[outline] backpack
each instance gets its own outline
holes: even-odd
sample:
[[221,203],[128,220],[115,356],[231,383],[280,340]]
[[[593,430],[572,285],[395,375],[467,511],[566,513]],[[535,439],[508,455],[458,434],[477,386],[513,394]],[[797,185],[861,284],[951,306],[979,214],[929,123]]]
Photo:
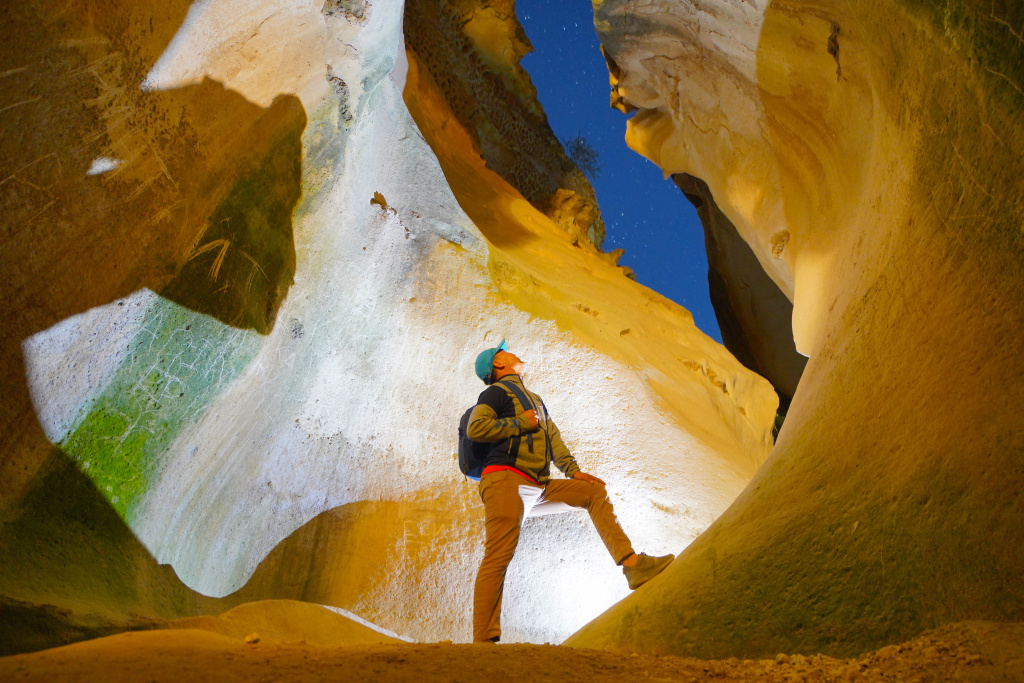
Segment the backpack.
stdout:
[[[475,481],[480,480],[488,455],[495,444],[487,442],[472,441],[467,434],[468,422],[475,404],[465,412],[460,421],[458,431],[458,457],[460,470],[466,477]],[[524,408],[535,406],[517,386],[511,384],[498,381],[493,385],[499,385],[513,393]],[[547,443],[548,453],[550,453],[550,438],[545,430],[544,435]],[[527,435],[531,450],[533,433]],[[543,412],[546,416],[546,406]]]
[[475,481],[479,481],[486,462],[487,457],[494,444],[490,443],[473,441],[467,435],[468,422],[474,406],[471,406],[464,414],[460,421],[458,431],[458,457],[460,470],[467,477]]

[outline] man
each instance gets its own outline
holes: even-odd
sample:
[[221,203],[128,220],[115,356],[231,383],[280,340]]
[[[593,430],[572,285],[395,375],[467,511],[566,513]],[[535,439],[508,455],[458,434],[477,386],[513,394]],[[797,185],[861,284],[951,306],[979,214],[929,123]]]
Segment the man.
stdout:
[[[499,346],[483,351],[476,359],[476,374],[488,387],[480,396],[470,415],[466,433],[472,441],[493,442],[478,488],[485,508],[486,529],[485,552],[476,580],[474,595],[474,642],[497,642],[500,638],[500,616],[504,578],[517,546],[523,516],[546,514],[580,508],[587,510],[601,538],[616,564],[622,567],[630,588],[634,590],[658,574],[674,559],[673,555],[654,557],[635,553],[629,540],[618,524],[603,481],[581,470],[563,442],[541,399],[526,389],[521,378],[525,365],[523,361],[508,351],[504,339]],[[550,480],[549,473],[552,459],[568,480]]]

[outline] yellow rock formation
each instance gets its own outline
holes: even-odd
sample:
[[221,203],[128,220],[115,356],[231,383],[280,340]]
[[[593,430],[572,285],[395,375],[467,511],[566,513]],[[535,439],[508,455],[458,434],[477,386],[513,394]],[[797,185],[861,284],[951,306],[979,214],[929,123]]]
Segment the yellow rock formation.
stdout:
[[421,70],[428,72],[447,103],[449,112],[467,133],[488,167],[509,183],[529,201],[576,239],[599,247],[604,238],[604,227],[593,190],[581,171],[570,160],[548,124],[529,76],[519,62],[532,48],[516,16],[513,0],[410,0],[405,3],[406,46],[419,59]]
[[400,643],[401,639],[373,627],[360,623],[343,611],[306,602],[287,600],[265,600],[242,605],[217,616],[205,616],[182,619],[159,624],[161,630],[201,630],[225,636],[237,642],[273,644],[302,642],[316,647],[335,647],[389,643]]
[[[625,277],[612,256],[598,252],[594,210],[571,185],[553,184],[551,206],[530,198],[482,160],[480,146],[502,141],[464,128],[416,54],[402,50],[402,2],[331,0],[322,4],[216,0],[202,3],[95,3],[76,13],[57,3],[19,6],[3,16],[5,93],[3,156],[11,175],[0,186],[11,223],[4,235],[2,301],[14,322],[4,330],[3,478],[0,587],[8,614],[44,614],[40,627],[7,648],[31,648],[171,618],[213,614],[250,600],[297,599],[339,607],[405,637],[468,640],[470,593],[481,546],[481,505],[454,462],[457,418],[483,388],[470,369],[476,353],[504,337],[529,364],[527,380],[546,400],[581,464],[607,480],[621,520],[640,548],[663,552],[684,548],[734,499],[770,452],[775,396],[769,385],[694,327],[688,312]],[[507,640],[559,641],[626,594],[625,581],[581,516],[572,514],[530,521],[507,585]],[[500,16],[482,12],[467,39],[489,47],[503,36]],[[542,165],[517,179],[560,179],[566,169]]]
[[1024,397],[1024,364],[1019,339],[1024,329],[1022,111],[1024,100],[1020,11],[1007,5],[952,2],[941,5],[894,0],[848,3],[789,0],[769,3],[665,2],[643,4],[606,0],[595,4],[597,25],[623,100],[640,109],[628,123],[627,141],[670,173],[687,172],[704,179],[771,275],[793,297],[796,346],[811,357],[773,454],[731,508],[661,576],[570,639],[572,645],[721,656],[798,650],[853,654],[962,618],[1018,620],[1024,617],[1021,546],[1024,427],[1016,408]]

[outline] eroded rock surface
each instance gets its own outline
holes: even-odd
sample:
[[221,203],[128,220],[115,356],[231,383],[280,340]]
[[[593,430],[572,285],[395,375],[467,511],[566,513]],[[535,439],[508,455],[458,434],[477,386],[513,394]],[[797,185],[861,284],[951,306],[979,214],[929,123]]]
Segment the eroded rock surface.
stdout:
[[[311,618],[315,605],[292,611],[285,604],[261,603],[232,611],[220,619],[207,619],[195,631],[194,620],[170,625],[174,630],[125,634],[40,653],[0,659],[0,675],[27,681],[106,681],[114,670],[122,680],[175,681],[185,678],[199,681],[246,680],[271,676],[294,681],[319,681],[325,678],[471,682],[486,679],[549,681],[618,681],[624,678],[690,682],[695,680],[784,682],[799,680],[815,683],[837,681],[988,681],[1019,680],[1024,674],[1024,663],[1019,656],[1024,640],[1024,626],[1018,623],[1002,624],[983,622],[960,623],[849,660],[813,654],[780,654],[760,660],[741,659],[707,660],[633,653],[624,654],[546,645],[472,645],[396,643],[333,614]],[[247,624],[259,625],[261,631],[242,636]],[[334,632],[325,634],[316,627],[332,626]]]
[[405,32],[407,48],[416,54],[422,68],[428,72],[443,95],[455,119],[470,135],[477,150],[491,168],[575,239],[599,249],[606,233],[593,190],[582,173],[568,157],[548,124],[529,76],[518,62],[533,49],[516,16],[514,0],[410,0],[405,3]]
[[[621,520],[640,548],[672,552],[691,542],[733,499],[768,455],[776,399],[769,386],[695,328],[688,312],[626,278],[612,259],[593,248],[598,233],[557,225],[481,159],[479,148],[504,140],[464,126],[413,50],[404,58],[401,1],[290,3],[216,0],[204,3],[94,3],[80,13],[49,2],[21,5],[4,15],[4,91],[14,106],[5,110],[4,165],[14,173],[0,185],[6,204],[3,301],[14,323],[4,328],[3,515],[0,589],[12,605],[47,605],[113,623],[214,613],[241,602],[277,597],[314,601],[345,609],[397,633],[419,639],[468,639],[472,580],[481,550],[481,510],[475,488],[459,475],[454,458],[456,420],[483,388],[470,369],[476,353],[503,338],[531,365],[527,380],[545,399],[581,464],[607,480]],[[505,639],[556,642],[626,594],[624,581],[581,513],[529,521],[506,590]],[[564,196],[559,210],[579,217],[580,209]],[[560,177],[557,162],[534,177]]]
[[1022,500],[1024,429],[1017,407],[1024,398],[1024,358],[1019,351],[1024,321],[1022,111],[1024,100],[1022,9],[1005,4],[873,2],[606,2],[594,4],[600,37],[617,73],[617,96],[639,110],[629,122],[627,141],[669,172],[700,176],[765,268],[793,300],[795,344],[810,357],[773,454],[737,501],[667,571],[567,641],[580,646],[719,656],[757,656],[791,650],[851,655],[958,619],[1020,620],[1024,601],[1018,588],[1024,562],[1016,549],[1024,540]]
[[710,295],[725,346],[745,365],[770,381],[780,396],[780,412],[786,414],[808,359],[795,350],[792,333],[792,304],[764,271],[750,247],[740,236],[735,227],[718,207],[706,183],[688,174],[676,174],[671,178],[697,210],[704,230],[709,269],[708,277]]

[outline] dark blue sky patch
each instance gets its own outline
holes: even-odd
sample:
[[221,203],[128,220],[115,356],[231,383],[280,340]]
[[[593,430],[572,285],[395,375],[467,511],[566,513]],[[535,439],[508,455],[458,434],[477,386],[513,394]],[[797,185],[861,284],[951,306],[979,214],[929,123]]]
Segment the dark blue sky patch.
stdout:
[[609,106],[608,74],[593,25],[592,5],[584,0],[516,0],[517,13],[536,51],[523,58],[522,64],[530,74],[553,131],[564,142],[581,132],[600,154],[601,172],[592,182],[607,229],[604,250],[626,249],[620,263],[635,270],[637,281],[689,309],[699,329],[721,343],[720,333],[709,296],[703,231],[694,208],[670,179],[665,181],[659,168],[627,147],[624,139],[627,116]]

